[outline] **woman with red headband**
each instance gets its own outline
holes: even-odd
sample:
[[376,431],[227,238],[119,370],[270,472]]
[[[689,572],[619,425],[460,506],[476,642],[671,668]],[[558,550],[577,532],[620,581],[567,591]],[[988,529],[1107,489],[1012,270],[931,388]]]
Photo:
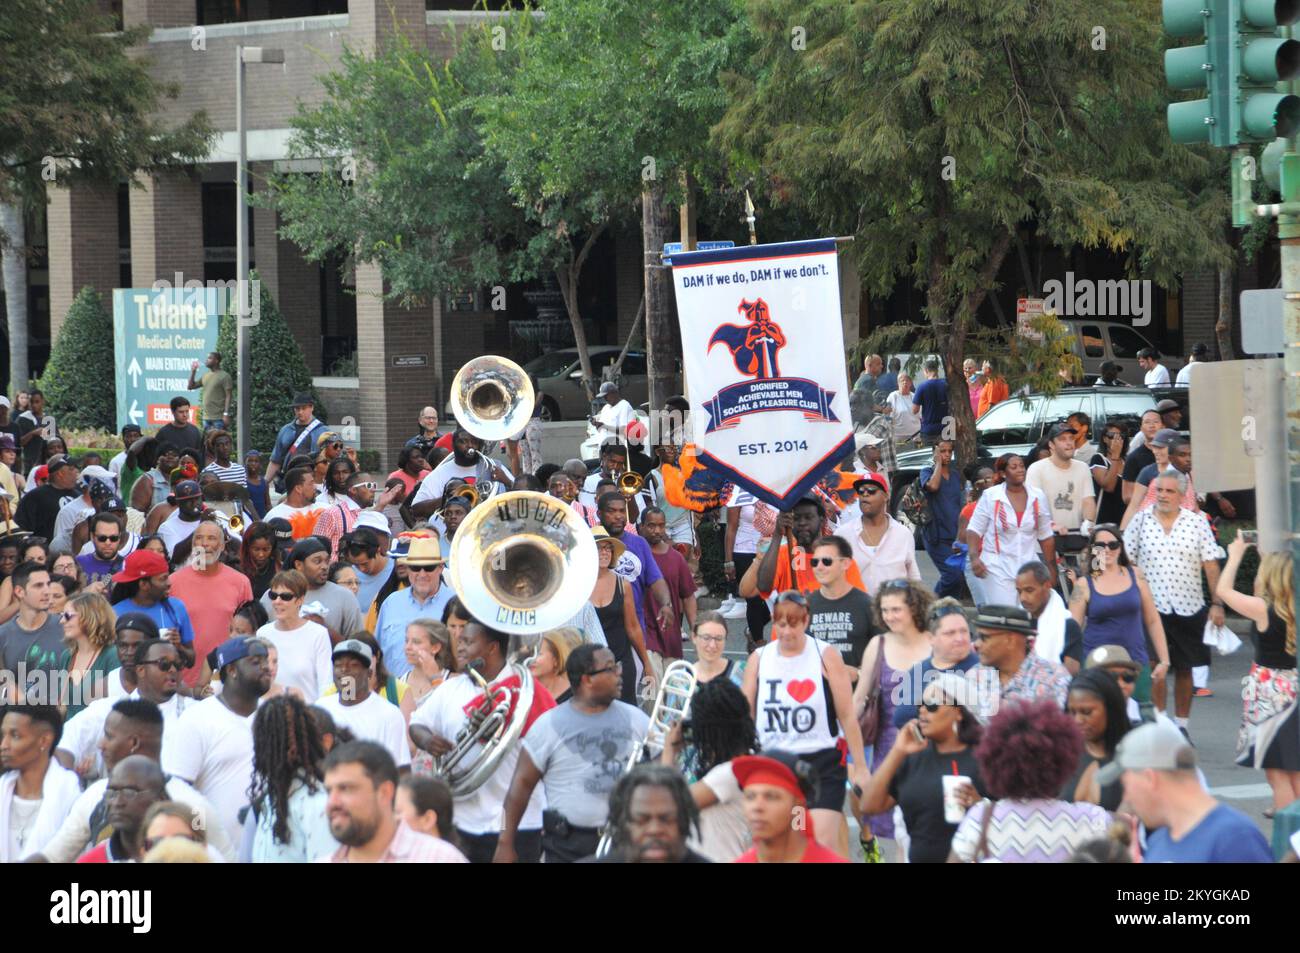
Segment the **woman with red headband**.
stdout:
[[732,759],[732,770],[743,793],[743,808],[754,846],[736,859],[735,863],[848,863],[847,859],[817,842],[808,800],[816,798],[812,767],[806,762],[780,752],[775,756],[744,756]]

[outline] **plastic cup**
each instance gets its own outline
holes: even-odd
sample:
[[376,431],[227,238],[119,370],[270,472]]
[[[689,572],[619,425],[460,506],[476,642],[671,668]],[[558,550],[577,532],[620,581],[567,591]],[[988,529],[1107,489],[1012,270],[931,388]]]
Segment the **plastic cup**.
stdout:
[[958,792],[963,786],[971,783],[971,779],[967,776],[959,775],[943,775],[942,780],[944,815],[945,822],[954,824],[960,823],[965,815],[965,808],[958,798]]

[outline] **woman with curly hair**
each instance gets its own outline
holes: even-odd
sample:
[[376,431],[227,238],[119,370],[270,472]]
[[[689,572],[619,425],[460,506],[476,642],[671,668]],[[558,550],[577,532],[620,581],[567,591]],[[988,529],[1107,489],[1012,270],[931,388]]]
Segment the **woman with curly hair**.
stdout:
[[[883,583],[877,591],[875,602],[875,623],[882,635],[872,639],[863,655],[860,677],[854,695],[854,712],[861,713],[873,693],[878,694],[880,710],[876,737],[863,739],[863,744],[874,746],[870,769],[875,772],[884,762],[897,737],[898,730],[894,722],[894,708],[901,694],[899,688],[909,670],[932,654],[926,619],[935,596],[919,582],[908,579],[895,579]],[[869,862],[879,862],[880,848],[874,838],[895,838],[893,811],[871,816],[869,825],[862,828],[862,849]]]
[[1253,623],[1249,631],[1256,649],[1249,674],[1243,680],[1243,717],[1237,741],[1236,763],[1263,769],[1273,792],[1273,812],[1300,798],[1300,733],[1298,729],[1296,626],[1293,591],[1293,563],[1290,553],[1272,553],[1262,556],[1251,596],[1235,591],[1234,582],[1247,545],[1240,532],[1227,548],[1228,560],[1219,578],[1215,596]]
[[59,667],[68,674],[62,700],[65,720],[80,712],[92,701],[107,694],[109,685],[108,674],[120,666],[114,645],[116,616],[108,600],[98,593],[82,593],[69,599],[60,616],[67,646]]
[[1106,836],[1110,815],[1096,804],[1064,802],[1057,796],[1077,766],[1084,749],[1084,739],[1074,720],[1051,699],[1004,704],[986,727],[975,757],[992,798],[970,807],[953,838],[949,862],[1065,862],[1084,842]]
[[690,794],[700,812],[700,830],[698,838],[691,838],[690,846],[714,862],[729,862],[750,848],[751,841],[743,810],[743,795],[731,767],[732,759],[758,752],[758,740],[748,703],[741,689],[728,679],[718,678],[699,686],[691,699],[689,708],[690,742],[686,743],[685,721],[679,721],[668,734],[661,760],[664,765],[676,766],[680,763],[690,784]]
[[260,600],[267,589],[277,570],[275,555],[276,536],[275,531],[268,523],[259,520],[246,527],[242,535],[240,551],[239,569],[249,580],[253,593],[253,598]]
[[309,862],[333,852],[339,846],[330,832],[321,764],[325,756],[321,733],[306,704],[291,696],[283,695],[266,702],[258,709],[253,726],[254,743],[253,774],[248,793],[251,808],[246,819],[240,860],[244,862]]

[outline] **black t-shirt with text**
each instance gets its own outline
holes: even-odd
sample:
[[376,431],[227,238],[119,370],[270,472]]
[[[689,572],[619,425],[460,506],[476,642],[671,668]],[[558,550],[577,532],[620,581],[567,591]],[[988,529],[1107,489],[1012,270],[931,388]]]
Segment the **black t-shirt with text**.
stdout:
[[871,599],[865,592],[852,587],[847,594],[833,601],[816,591],[808,596],[810,616],[809,633],[837,649],[847,665],[859,666],[867,645],[876,632],[873,620]]

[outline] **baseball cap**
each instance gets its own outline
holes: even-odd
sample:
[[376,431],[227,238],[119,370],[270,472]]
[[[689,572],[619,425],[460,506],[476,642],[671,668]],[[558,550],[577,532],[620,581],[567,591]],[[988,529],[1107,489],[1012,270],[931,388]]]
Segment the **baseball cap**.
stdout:
[[979,607],[975,620],[975,628],[982,630],[1007,631],[1033,637],[1038,633],[1034,621],[1026,610],[1018,606],[990,604]]
[[360,657],[368,664],[373,663],[373,653],[370,647],[364,642],[358,639],[347,639],[338,643],[332,650],[332,659],[344,654],[351,654]]
[[1161,771],[1192,770],[1198,765],[1196,751],[1178,729],[1173,725],[1156,722],[1143,725],[1128,732],[1120,742],[1110,763],[1099,770],[1097,774],[1098,783],[1104,786],[1119,780],[1124,771],[1149,769]]
[[73,465],[71,460],[65,455],[60,454],[53,457],[46,463],[47,476],[52,476],[57,472],[65,467]]
[[141,579],[168,573],[169,567],[166,558],[150,549],[137,549],[127,556],[122,570],[112,576],[113,581],[119,583],[135,582]]
[[0,395],[0,406],[7,408],[11,408],[12,406],[10,401],[6,396]]
[[279,546],[291,544],[293,539],[293,529],[291,524],[287,520],[277,517],[266,521],[268,526],[272,529],[275,536],[276,544]]
[[1054,439],[1064,434],[1068,434],[1073,435],[1077,433],[1077,430],[1067,422],[1059,422],[1051,426],[1048,433],[1048,440]]
[[1155,405],[1155,409],[1162,414],[1173,411],[1181,411],[1181,407],[1178,402],[1172,399],[1162,399]]
[[182,480],[175,485],[171,500],[176,501],[195,499],[202,497],[202,491],[198,483],[192,480]]
[[888,482],[882,473],[870,472],[855,480],[853,484],[853,490],[860,491],[867,483],[873,483],[877,485],[886,492],[889,492]]
[[1123,666],[1135,672],[1141,672],[1142,665],[1133,660],[1128,651],[1123,646],[1110,644],[1100,646],[1089,652],[1085,661],[1084,669],[1105,668],[1115,666]]
[[1149,441],[1149,446],[1158,446],[1166,449],[1173,442],[1178,440],[1181,436],[1178,431],[1169,428],[1165,428],[1158,431]]
[[367,527],[384,536],[392,536],[391,527],[387,519],[380,513],[368,510],[359,514],[354,524],[354,528]]
[[619,389],[617,384],[612,381],[604,381],[598,390],[597,396],[604,396],[609,393],[618,391]]
[[294,395],[291,406],[296,407],[308,405],[314,405],[314,399],[310,393],[301,392]]
[[855,450],[857,453],[869,446],[877,446],[884,442],[883,438],[867,432],[858,432],[854,434]]
[[35,468],[31,474],[32,480],[38,485],[47,481],[49,475],[49,471],[47,465],[42,465]]
[[948,671],[935,670],[933,680],[928,676],[922,692],[922,699],[932,698],[941,691],[945,700],[966,708],[971,716],[983,723],[978,713],[978,692],[974,684],[961,675]]
[[112,495],[104,499],[100,505],[100,512],[109,511],[126,511],[126,505],[124,501],[120,496]]
[[268,653],[266,646],[254,637],[241,636],[228,639],[216,648],[217,671],[246,657],[257,656],[266,657]]
[[807,804],[807,796],[793,769],[781,760],[764,755],[745,755],[733,759],[731,763],[733,773],[741,790],[752,784],[766,784],[781,788],[792,794],[800,804]]
[[315,536],[308,536],[294,544],[288,559],[288,563],[291,567],[294,562],[306,559],[317,553],[324,552],[329,553],[330,547]]
[[149,638],[156,638],[160,636],[158,626],[152,618],[141,612],[128,612],[117,618],[114,630],[116,634],[126,630],[139,631]]
[[16,442],[14,436],[9,433],[0,434],[0,450],[16,450],[17,448]]
[[328,443],[334,442],[343,443],[341,435],[333,431],[324,431],[317,439],[317,447],[323,447]]

